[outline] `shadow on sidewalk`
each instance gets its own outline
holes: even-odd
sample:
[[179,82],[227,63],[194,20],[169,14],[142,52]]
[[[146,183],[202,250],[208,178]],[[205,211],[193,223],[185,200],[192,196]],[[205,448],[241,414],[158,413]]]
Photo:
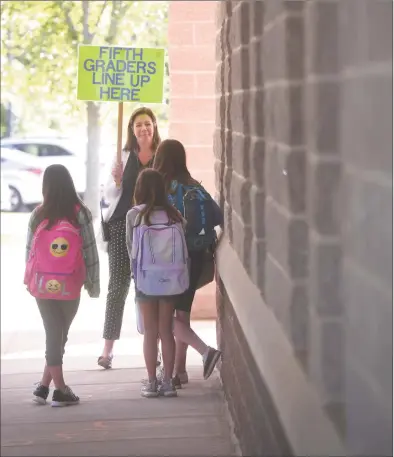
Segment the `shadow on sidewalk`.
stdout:
[[221,386],[217,373],[213,374],[208,381],[202,381],[201,367],[194,367],[189,370],[190,383],[179,391],[179,398],[167,398],[145,399],[140,396],[141,379],[145,376],[145,369],[123,369],[103,371],[97,370],[67,372],[67,381],[81,399],[80,405],[63,408],[53,408],[48,405],[40,406],[31,403],[33,384],[38,379],[34,373],[1,375],[1,456],[8,456],[115,456],[151,456],[156,455],[179,456],[237,456],[233,442]]

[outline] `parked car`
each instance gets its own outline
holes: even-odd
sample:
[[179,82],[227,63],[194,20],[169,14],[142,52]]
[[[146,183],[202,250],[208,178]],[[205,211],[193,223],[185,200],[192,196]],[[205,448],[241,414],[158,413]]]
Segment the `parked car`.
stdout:
[[[83,198],[86,188],[86,142],[78,142],[62,137],[25,137],[21,138],[13,137],[1,139],[1,146],[11,149],[16,149],[34,157],[41,162],[44,169],[51,164],[58,163],[62,164],[68,168],[73,178],[78,193]],[[100,195],[104,206],[108,206],[103,197],[103,185],[107,177],[103,178],[106,173],[106,156],[101,157],[99,152],[100,168]],[[104,152],[105,154],[107,149],[105,146]]]
[[2,174],[1,177],[1,211],[11,211],[12,207],[12,192],[9,185],[10,184],[7,178]]
[[42,201],[42,175],[45,168],[41,163],[37,163],[37,159],[23,152],[1,147],[1,179],[7,181],[11,190],[10,203],[10,210],[15,212],[24,209],[24,207],[33,208]]
[[53,157],[60,158],[58,157],[80,156],[83,160],[85,151],[83,147],[78,146],[78,143],[64,137],[35,137],[32,136],[28,137],[6,137],[1,139],[1,146],[3,147],[14,148],[38,157]]
[[86,163],[84,149],[80,147],[75,143],[70,140],[63,138],[50,138],[30,137],[28,138],[9,138],[1,139],[1,148],[5,147],[9,149],[15,149],[23,152],[28,156],[36,160],[36,166],[43,170],[49,165],[57,163],[62,164],[68,168],[72,176],[78,193],[83,196],[86,189]]

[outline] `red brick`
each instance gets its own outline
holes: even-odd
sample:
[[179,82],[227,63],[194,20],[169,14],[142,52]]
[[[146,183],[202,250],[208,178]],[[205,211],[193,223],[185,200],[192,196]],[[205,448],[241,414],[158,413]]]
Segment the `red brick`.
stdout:
[[216,67],[215,58],[215,49],[213,45],[209,46],[199,46],[181,47],[169,46],[168,51],[169,55],[170,75],[173,70],[201,71],[214,71]]
[[209,21],[211,22],[215,20],[216,4],[218,2],[204,1],[171,1],[169,4],[169,23],[190,22],[200,22]]
[[213,142],[214,125],[210,123],[180,122],[177,123],[173,122],[171,124],[170,131],[171,135],[181,141],[186,145],[188,144],[196,146],[212,146]]
[[198,96],[215,96],[215,72],[213,71],[209,73],[195,73],[195,94]]
[[185,96],[192,96],[195,92],[195,76],[193,73],[189,74],[185,73],[180,73],[172,72],[170,78],[170,94],[172,100],[174,97]]
[[186,148],[190,145],[194,144],[194,132],[195,128],[193,123],[188,124],[181,122],[172,122],[170,126],[170,137],[178,140],[182,142]]
[[170,21],[168,28],[168,38],[169,46],[180,45],[182,46],[193,45],[195,44],[194,35],[194,27],[192,23],[183,23],[175,24]]
[[[188,166],[197,179],[201,180],[210,192],[215,192],[214,156],[213,151],[213,137],[215,126],[215,73],[216,69],[215,48],[215,14],[217,7],[216,2],[196,2],[171,2],[169,18],[169,51],[171,96],[170,101],[170,120],[169,137],[178,139],[184,143],[187,152]],[[196,298],[197,310],[212,301],[209,308],[215,311],[213,293],[208,293],[204,288]],[[192,26],[193,34],[189,33]],[[194,41],[190,40],[194,35]]]
[[[184,145],[186,150],[188,166],[191,169],[207,171],[212,170],[214,173],[213,166],[213,153],[212,146],[194,146],[185,142]],[[170,130],[169,138],[179,139],[176,135],[173,135]]]
[[202,99],[174,99],[170,100],[170,116],[171,122],[181,122],[185,120],[185,118],[190,121],[201,122],[212,122],[212,125],[215,125],[215,98]]
[[[212,197],[215,197],[216,191],[216,187],[215,174],[212,167],[208,170],[196,169],[189,168],[191,173],[197,181],[201,182],[205,189],[210,193]],[[207,158],[207,164],[211,164],[211,159]]]
[[212,146],[196,146],[186,145],[187,159],[188,168],[197,172],[204,172],[212,170],[213,173],[213,150]]
[[214,123],[209,123],[205,124],[199,123],[195,123],[193,131],[194,133],[194,143],[197,145],[202,145],[206,146],[213,147],[213,139],[215,128]]
[[193,24],[194,30],[194,37],[195,41],[194,41],[196,45],[204,45],[211,44],[209,45],[215,44],[216,38],[216,30],[214,21],[210,22],[204,23],[197,23]]

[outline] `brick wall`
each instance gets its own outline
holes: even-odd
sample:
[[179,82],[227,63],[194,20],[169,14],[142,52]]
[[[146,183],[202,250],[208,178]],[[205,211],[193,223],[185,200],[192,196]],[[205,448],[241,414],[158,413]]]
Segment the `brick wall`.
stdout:
[[[205,188],[214,195],[215,190],[213,164],[214,160],[213,151],[213,137],[215,126],[215,33],[215,18],[216,2],[194,1],[172,1],[169,7],[169,23],[168,28],[170,79],[170,112],[169,137],[177,139],[185,145],[187,153],[188,167],[195,178],[202,182]],[[215,285],[211,284],[197,292],[192,311],[192,319],[216,318],[215,298]]]
[[341,108],[338,126],[339,131],[340,189],[338,200],[334,200],[332,206],[334,212],[338,207],[342,246],[341,294],[344,317],[341,350],[345,349],[345,372],[342,377],[347,427],[347,440],[354,453],[366,455],[392,455],[393,449],[392,407],[393,403],[393,352],[392,348],[393,322],[392,260],[393,246],[392,242],[393,200],[392,174],[393,158],[392,128],[393,124],[392,111],[392,64],[393,3],[388,0],[363,1],[359,2],[338,2],[340,65],[339,69]]
[[[244,455],[286,455],[289,446],[296,455],[340,455],[342,444],[348,455],[392,455],[392,235],[392,2],[388,0],[267,0],[262,2],[220,2],[217,12],[216,60],[216,110],[215,155],[216,182],[225,216],[225,242],[219,253],[220,284],[217,291],[219,340],[224,354],[222,378]],[[238,274],[234,276],[226,264],[231,257]],[[267,322],[278,329],[273,336]],[[285,371],[289,385],[282,382]]]
[[214,193],[213,152],[213,137],[215,126],[215,89],[214,85],[215,77],[215,18],[216,2],[190,1],[170,2],[169,11],[169,26],[168,31],[169,39],[170,89],[170,116],[169,137],[178,139],[185,144],[188,156],[188,165],[197,179],[201,179],[208,189]]

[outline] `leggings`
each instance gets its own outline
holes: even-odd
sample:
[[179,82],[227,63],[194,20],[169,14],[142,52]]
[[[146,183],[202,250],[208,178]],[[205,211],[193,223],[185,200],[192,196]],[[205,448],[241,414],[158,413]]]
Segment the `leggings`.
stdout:
[[65,345],[67,341],[69,329],[78,309],[80,301],[80,297],[79,299],[66,301],[43,299],[36,299],[37,303],[44,325],[46,336],[46,350],[45,357],[48,366],[58,366],[63,364],[63,357],[65,350]]
[[122,325],[125,303],[130,287],[131,277],[130,262],[126,244],[126,221],[124,219],[109,222],[110,239],[108,243],[109,269],[109,280],[104,327],[103,338],[107,340],[115,340],[119,339]]

